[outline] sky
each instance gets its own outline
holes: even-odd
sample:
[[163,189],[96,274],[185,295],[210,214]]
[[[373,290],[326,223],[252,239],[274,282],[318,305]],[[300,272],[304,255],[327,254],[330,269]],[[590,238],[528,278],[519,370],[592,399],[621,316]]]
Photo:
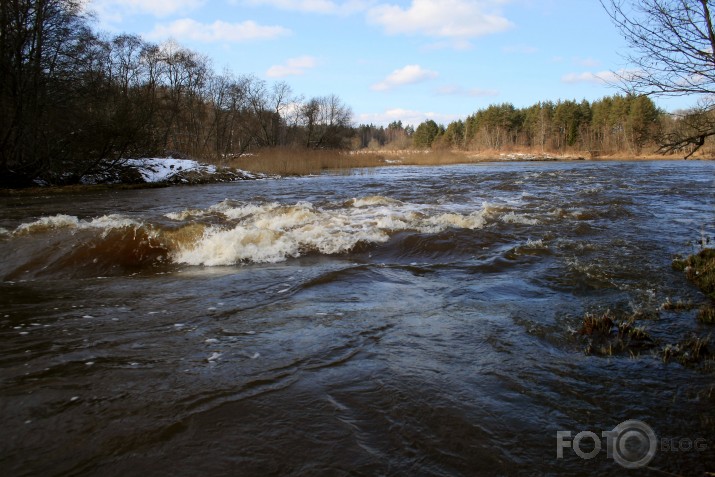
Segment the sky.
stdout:
[[[281,81],[289,84],[294,94],[309,98],[334,94],[352,109],[354,123],[384,125],[396,120],[415,126],[428,118],[445,125],[494,104],[509,103],[520,109],[542,101],[583,100],[593,101],[621,92],[605,80],[627,67],[624,56],[629,50],[598,0],[89,0],[88,8],[96,14],[95,29],[112,34],[135,33],[156,44],[172,39],[187,48],[208,55],[216,72],[229,70],[236,75],[252,75],[271,83]],[[654,98],[656,105],[668,111],[695,106],[696,98]]]

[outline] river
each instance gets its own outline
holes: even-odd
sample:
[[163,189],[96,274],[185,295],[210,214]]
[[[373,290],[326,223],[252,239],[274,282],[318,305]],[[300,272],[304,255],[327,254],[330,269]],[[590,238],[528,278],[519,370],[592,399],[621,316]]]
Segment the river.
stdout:
[[[609,457],[607,439],[595,440],[625,421],[645,422],[657,437],[657,448],[638,469],[639,475],[698,475],[715,470],[715,368],[710,361],[687,363],[663,358],[663,350],[694,336],[707,337],[714,328],[696,321],[697,309],[662,307],[669,302],[704,303],[704,296],[672,265],[673,257],[697,252],[699,242],[715,235],[715,163],[711,162],[582,162],[498,163],[441,167],[395,167],[356,171],[348,174],[169,188],[0,198],[0,409],[2,420],[0,467],[2,475],[179,475],[623,475],[625,454]],[[602,351],[583,330],[584,317],[609,312],[615,321],[633,319],[649,338],[625,349]]]

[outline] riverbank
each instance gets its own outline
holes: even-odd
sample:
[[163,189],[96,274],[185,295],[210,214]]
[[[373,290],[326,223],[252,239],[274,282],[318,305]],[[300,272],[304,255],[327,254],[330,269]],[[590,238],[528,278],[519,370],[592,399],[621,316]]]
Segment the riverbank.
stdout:
[[[158,158],[130,159],[122,168],[102,174],[85,177],[80,184],[54,186],[36,180],[36,187],[0,189],[0,195],[49,194],[76,193],[81,191],[118,190],[164,187],[174,185],[191,185],[242,181],[290,176],[318,175],[323,173],[346,174],[355,169],[394,166],[432,166],[502,162],[605,161],[648,161],[683,160],[679,157],[648,154],[634,156],[612,155],[598,155],[586,151],[558,154],[546,152],[520,151],[507,152],[494,150],[479,151],[387,150],[370,151],[366,150],[340,152],[329,150],[298,150],[287,148],[274,148],[225,160],[217,164],[203,163],[192,159]],[[699,157],[690,160],[712,160]]]
[[245,180],[254,180],[268,178],[265,174],[251,172],[231,167],[223,167],[187,159],[155,158],[131,159],[120,169],[85,177],[79,184],[49,185],[38,180],[35,187],[0,189],[0,196],[45,194],[43,195],[66,194],[107,190],[127,190],[151,188],[160,188],[175,185],[191,185],[234,182]]
[[447,150],[422,150],[410,149],[394,150],[386,149],[339,152],[327,150],[298,150],[287,148],[264,149],[258,153],[239,156],[226,162],[229,166],[260,173],[280,175],[305,175],[320,174],[327,171],[338,173],[358,168],[394,166],[432,166],[500,162],[540,162],[563,161],[586,161],[683,160],[679,156],[644,153],[637,155],[626,155],[622,154],[606,155],[596,151],[570,151],[566,153],[557,153],[524,149],[510,151],[496,150],[469,151]]

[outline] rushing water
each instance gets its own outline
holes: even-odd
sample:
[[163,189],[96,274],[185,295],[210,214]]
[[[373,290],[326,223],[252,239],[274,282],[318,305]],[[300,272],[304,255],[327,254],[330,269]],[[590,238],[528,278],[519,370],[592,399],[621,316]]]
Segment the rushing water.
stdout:
[[[627,471],[602,451],[586,461],[567,446],[557,459],[557,431],[571,431],[570,444],[581,430],[599,435],[632,418],[647,423],[659,437],[657,454],[641,473],[696,475],[715,470],[715,393],[712,367],[663,361],[659,351],[693,333],[705,337],[714,329],[695,320],[696,311],[660,310],[667,299],[701,303],[705,298],[671,264],[674,256],[698,250],[693,243],[712,235],[715,162],[592,163],[578,162],[379,169],[346,176],[326,176],[189,187],[0,199],[0,417],[0,475],[487,475],[590,474],[621,475]],[[584,317],[611,309],[617,317],[643,311],[642,325],[652,339],[653,347],[606,356],[584,353],[586,336],[578,334]],[[588,435],[577,446],[584,454],[595,447]]]

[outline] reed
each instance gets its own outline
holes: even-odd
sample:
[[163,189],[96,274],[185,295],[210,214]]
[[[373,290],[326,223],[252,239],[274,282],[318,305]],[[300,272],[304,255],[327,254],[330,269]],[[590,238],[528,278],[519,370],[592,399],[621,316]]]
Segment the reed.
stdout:
[[639,311],[629,314],[618,316],[613,312],[609,310],[602,314],[585,314],[579,334],[583,336],[583,340],[586,345],[583,351],[588,355],[611,356],[618,354],[627,353],[631,356],[637,356],[642,351],[652,348],[655,344],[653,339],[643,326],[635,325],[640,320],[652,318],[651,314]]
[[660,354],[664,362],[676,361],[684,365],[698,364],[708,360],[712,364],[714,356],[710,346],[710,336],[705,337],[693,335],[690,335],[675,345],[668,344],[660,350]]
[[[354,151],[320,150],[295,147],[263,148],[256,152],[229,159],[212,160],[212,162],[257,173],[288,176],[303,175],[313,175],[325,173],[346,174],[353,169],[392,166],[431,166],[465,164],[498,161],[529,161],[580,160],[590,156],[586,153],[572,153],[565,155],[540,152],[529,149],[467,151],[443,149],[422,150],[388,149],[363,149]],[[598,160],[612,160],[617,158],[599,157]]]
[[265,148],[254,154],[247,154],[222,162],[223,165],[259,173],[290,176],[295,175],[312,175],[326,173],[347,173],[352,169],[405,165],[414,166],[448,165],[481,162],[497,159],[455,151],[389,150],[370,151],[366,150],[354,151],[319,150],[276,147],[278,148]]
[[253,172],[274,175],[290,176],[301,175],[312,175],[324,173],[347,173],[350,169],[369,167],[375,167],[387,165],[381,155],[372,153],[368,154],[352,154],[348,152],[331,150],[316,150],[292,148],[266,148],[257,153],[244,155],[230,160],[228,165],[237,168]]
[[676,259],[673,263],[673,268],[680,271],[684,271],[687,278],[693,282],[703,293],[715,301],[715,249],[709,248],[702,248],[699,252],[684,259]]

